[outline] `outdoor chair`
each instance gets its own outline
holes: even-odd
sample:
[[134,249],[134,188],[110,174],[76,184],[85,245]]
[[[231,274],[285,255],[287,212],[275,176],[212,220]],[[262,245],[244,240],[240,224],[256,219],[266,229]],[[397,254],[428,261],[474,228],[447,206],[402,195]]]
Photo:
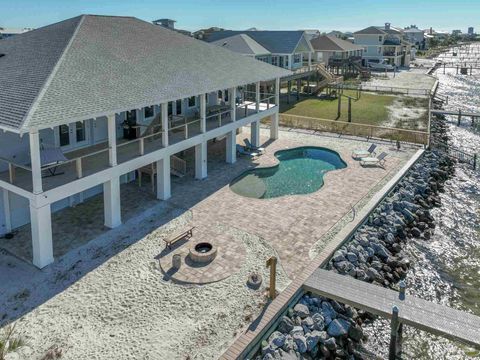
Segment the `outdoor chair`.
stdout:
[[245,137],[244,142],[246,146],[246,150],[247,149],[251,151],[256,152],[262,153],[261,154],[265,152],[265,148],[261,147],[259,147],[253,146],[248,138],[246,138]]
[[63,153],[61,149],[57,147],[47,148],[42,147],[40,150],[41,168],[49,172],[45,177],[57,176],[64,173],[57,173],[58,166],[65,162],[69,161],[68,160]]
[[237,144],[236,147],[237,152],[238,154],[248,156],[252,158],[256,157],[260,155],[259,153],[247,151],[243,146]]
[[359,159],[367,157],[373,157],[376,155],[375,150],[377,146],[376,145],[372,143],[368,149],[369,150],[360,149],[354,150],[352,153],[352,158],[357,159]]
[[387,153],[383,152],[378,156],[376,157],[371,157],[361,158],[360,163],[363,166],[369,165],[378,166],[384,168],[385,159],[387,155]]

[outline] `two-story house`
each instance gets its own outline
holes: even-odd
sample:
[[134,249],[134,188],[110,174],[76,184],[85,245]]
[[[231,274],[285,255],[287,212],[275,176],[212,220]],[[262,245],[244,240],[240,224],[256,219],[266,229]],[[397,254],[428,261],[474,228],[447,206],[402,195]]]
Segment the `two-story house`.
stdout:
[[[249,56],[254,55],[256,59],[289,70],[297,70],[305,66],[311,65],[314,55],[314,51],[305,32],[301,30],[297,31],[235,31],[228,30],[213,32],[205,36],[204,40],[238,53]],[[267,54],[263,53],[265,48]]]
[[342,62],[350,60],[355,61],[362,58],[364,48],[335,36],[323,35],[311,40],[311,44],[315,51],[315,60],[318,62],[322,62],[328,65],[333,62],[338,61]]
[[[156,169],[156,197],[160,200],[169,199],[171,192],[170,180],[173,155],[189,149],[194,150],[194,175],[198,180],[207,177],[207,146],[217,137],[226,137],[225,158],[228,163],[236,162],[236,131],[242,127],[251,126],[251,143],[259,145],[260,119],[271,119],[271,139],[278,138],[279,79],[291,72],[286,70],[237,55],[227,50],[132,17],[82,15],[0,41],[0,166],[0,234],[14,236],[14,229],[26,224],[31,226],[33,264],[40,268],[54,262],[51,213],[103,193],[104,225],[110,229],[122,224],[121,183],[134,180],[137,170],[150,165]],[[262,84],[273,92],[267,94],[259,92]],[[254,92],[245,91],[249,84]]]
[[411,26],[403,30],[403,32],[405,39],[416,47],[416,49],[421,50],[425,50],[426,46],[426,42],[425,38],[424,31],[420,29],[416,26],[415,25],[411,25]]
[[384,61],[389,64],[399,67],[409,66],[412,54],[411,53],[411,45],[408,41],[404,40],[402,32],[398,29],[391,27],[390,23],[387,23],[381,27],[372,26],[361,30],[354,33],[354,44],[364,47],[363,58],[363,64],[366,65],[370,61],[378,62],[380,61]]

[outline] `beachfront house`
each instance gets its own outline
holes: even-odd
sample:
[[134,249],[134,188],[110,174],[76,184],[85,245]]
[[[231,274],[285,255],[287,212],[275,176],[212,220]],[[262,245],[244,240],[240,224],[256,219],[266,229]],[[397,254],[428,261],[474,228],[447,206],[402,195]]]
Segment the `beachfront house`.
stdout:
[[315,51],[315,60],[328,65],[331,63],[341,63],[345,62],[358,61],[362,59],[364,48],[335,36],[325,35],[311,40],[311,44]]
[[[233,51],[244,55],[251,56],[253,51],[259,51],[258,55],[255,55],[256,59],[289,70],[297,70],[312,65],[314,51],[306,35],[305,31],[260,31],[256,30],[252,31],[236,31],[227,30],[212,32],[205,36],[204,40],[215,44],[221,47],[225,47]],[[264,48],[269,53],[261,54]]]
[[355,44],[364,48],[363,57],[363,65],[367,65],[368,62],[384,62],[399,67],[408,67],[412,58],[411,45],[408,41],[404,40],[402,31],[391,26],[389,22],[382,26],[371,26],[354,33],[354,42]]
[[424,31],[420,29],[416,26],[415,25],[411,25],[411,26],[403,30],[403,34],[404,34],[406,40],[412,44],[419,50],[425,50],[426,46],[426,43]]
[[[88,200],[93,196],[103,193],[104,225],[113,229],[122,223],[121,184],[135,180],[138,170],[149,165],[156,173],[156,198],[162,200],[170,198],[172,171],[185,176],[184,161],[179,154],[188,149],[194,150],[194,175],[197,180],[207,177],[207,148],[214,139],[225,138],[225,158],[228,163],[236,162],[236,133],[244,126],[251,126],[251,143],[259,146],[260,119],[270,119],[270,138],[278,138],[279,78],[289,74],[287,70],[234,54],[224,49],[132,17],[83,15],[0,41],[0,235],[8,234],[9,241],[15,241],[14,229],[30,223],[33,264],[41,268],[53,262],[53,249],[57,240],[52,237],[52,213]],[[271,92],[261,94],[261,87]]]

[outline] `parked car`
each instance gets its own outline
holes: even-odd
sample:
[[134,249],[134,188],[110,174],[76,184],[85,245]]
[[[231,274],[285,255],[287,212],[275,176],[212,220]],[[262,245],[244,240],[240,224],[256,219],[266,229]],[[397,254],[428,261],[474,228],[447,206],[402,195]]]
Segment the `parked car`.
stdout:
[[378,61],[373,60],[369,60],[367,63],[367,67],[368,67],[374,70],[394,70],[395,68],[395,66],[388,64],[386,60],[384,59],[380,60],[376,60]]

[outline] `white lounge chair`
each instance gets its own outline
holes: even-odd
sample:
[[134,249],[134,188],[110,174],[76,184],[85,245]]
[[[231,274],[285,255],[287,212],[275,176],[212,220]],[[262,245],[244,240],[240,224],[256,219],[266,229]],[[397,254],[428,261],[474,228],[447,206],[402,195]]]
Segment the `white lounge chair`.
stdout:
[[242,146],[237,144],[236,147],[237,153],[239,153],[241,155],[245,155],[253,158],[259,156],[260,154],[256,152],[252,152],[248,151]]
[[248,138],[245,138],[244,141],[245,144],[247,149],[251,151],[257,152],[261,153],[261,154],[265,152],[265,148],[261,147],[259,147],[253,146]]
[[387,155],[387,153],[383,152],[378,156],[376,157],[371,157],[361,158],[360,163],[363,166],[370,165],[377,166],[377,165],[383,168],[384,167],[385,159]]
[[375,150],[377,146],[376,145],[372,143],[368,149],[369,150],[360,149],[354,150],[352,153],[352,158],[357,159],[359,159],[367,157],[371,157],[375,156]]

